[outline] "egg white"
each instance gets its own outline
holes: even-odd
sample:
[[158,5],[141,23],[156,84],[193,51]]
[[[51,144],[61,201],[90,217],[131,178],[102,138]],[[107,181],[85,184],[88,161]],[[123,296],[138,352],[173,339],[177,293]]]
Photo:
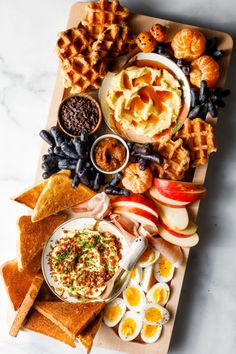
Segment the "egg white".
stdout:
[[150,247],[147,248],[147,249],[141,257],[142,258],[145,254],[151,250],[151,253],[149,257],[145,260],[140,259],[138,262],[138,266],[141,266],[139,267],[144,268],[156,262],[158,259],[160,255],[160,252]]
[[131,274],[134,269],[135,273],[135,276],[132,278],[131,276],[130,280],[130,284],[138,284],[136,285],[140,284],[143,278],[143,269],[137,265],[138,266],[135,266],[133,270],[132,269]]

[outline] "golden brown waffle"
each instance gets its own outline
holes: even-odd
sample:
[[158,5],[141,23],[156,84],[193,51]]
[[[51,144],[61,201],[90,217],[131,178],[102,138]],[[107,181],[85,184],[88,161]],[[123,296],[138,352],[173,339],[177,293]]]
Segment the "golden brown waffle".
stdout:
[[164,178],[176,180],[180,180],[184,178],[185,172],[189,169],[189,165],[190,161],[189,151],[184,148],[182,139],[175,140],[177,141],[170,140],[166,142],[160,142],[157,144],[155,144],[155,149],[163,156],[164,160],[163,164],[155,164],[155,167],[158,171],[160,178]]
[[88,31],[93,38],[97,39],[100,33],[101,33],[108,27],[112,24],[120,24],[129,17],[129,12],[127,8],[123,8],[117,0],[110,2],[107,0],[101,0],[98,2],[92,2],[88,4],[84,21],[82,22],[84,26],[88,29]]
[[64,86],[67,88],[71,88],[71,93],[79,93],[87,89],[92,88],[99,88],[101,84],[101,81],[104,77],[106,73],[106,63],[105,59],[100,56],[98,52],[92,52],[85,56],[81,54],[79,54],[71,59],[67,59],[62,63],[62,67],[64,78]]
[[94,42],[92,48],[96,51],[109,52],[109,55],[112,57],[127,53],[135,47],[135,36],[130,32],[129,27],[125,24],[117,25],[119,24],[112,24],[103,32],[99,34],[97,41]]
[[176,137],[182,138],[186,147],[190,150],[191,158],[191,166],[194,167],[207,163],[209,155],[217,150],[215,139],[214,129],[212,125],[199,118],[192,119],[194,120],[186,119],[183,127],[178,133],[177,131]]
[[62,61],[66,59],[70,59],[75,56],[79,54],[88,54],[92,49],[92,44],[93,40],[92,39],[87,32],[87,30],[81,26],[78,27],[80,28],[72,28],[60,33],[59,34],[59,38],[57,42],[56,50],[57,54]]

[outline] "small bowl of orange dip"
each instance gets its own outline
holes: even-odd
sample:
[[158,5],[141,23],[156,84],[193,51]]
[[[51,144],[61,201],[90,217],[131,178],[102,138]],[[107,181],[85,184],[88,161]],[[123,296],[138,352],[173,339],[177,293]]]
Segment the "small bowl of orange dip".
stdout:
[[90,155],[91,160],[96,169],[105,174],[113,174],[118,172],[122,170],[127,164],[129,160],[129,149],[127,144],[124,139],[116,135],[112,134],[107,134],[101,136],[95,140],[91,148]]

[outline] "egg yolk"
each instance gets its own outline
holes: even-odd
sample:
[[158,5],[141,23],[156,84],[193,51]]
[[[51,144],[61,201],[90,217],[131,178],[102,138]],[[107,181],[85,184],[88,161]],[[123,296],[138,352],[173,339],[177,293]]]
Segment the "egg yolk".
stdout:
[[153,293],[153,298],[154,302],[158,304],[162,304],[165,300],[166,296],[166,290],[162,288],[156,288],[154,292]]
[[105,312],[105,317],[106,317],[108,321],[112,323],[113,322],[120,316],[122,311],[120,306],[116,305],[118,306],[113,306],[109,308],[109,306]]
[[154,325],[144,324],[143,329],[143,335],[147,338],[151,338],[156,334],[158,327],[159,326]]
[[169,260],[164,257],[161,257],[160,261],[159,259],[159,270],[160,274],[164,277],[168,277],[172,269],[172,264]]
[[121,331],[124,336],[129,337],[127,336],[132,336],[134,333],[136,329],[136,323],[134,319],[130,318],[127,318],[123,321]]
[[148,308],[145,312],[145,316],[147,321],[153,322],[156,323],[162,319],[162,314],[160,310],[154,307],[152,307]]
[[136,306],[140,303],[141,297],[139,290],[134,287],[129,287],[126,291],[125,295],[126,295],[127,302],[132,306]]
[[131,279],[134,279],[136,275],[136,270],[137,269],[133,268],[130,274]]
[[147,248],[145,252],[144,252],[140,258],[141,263],[142,262],[153,261],[155,257],[155,255],[152,249],[151,248]]

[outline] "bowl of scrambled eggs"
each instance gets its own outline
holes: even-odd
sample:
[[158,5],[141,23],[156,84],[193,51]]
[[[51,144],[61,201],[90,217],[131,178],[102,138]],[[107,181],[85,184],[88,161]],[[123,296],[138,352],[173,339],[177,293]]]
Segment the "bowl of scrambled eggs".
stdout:
[[124,138],[128,140],[140,143],[155,142],[159,140],[171,137],[182,125],[188,114],[191,101],[190,89],[188,81],[181,69],[171,60],[163,56],[153,53],[140,53],[131,60],[128,65],[119,74],[108,73],[104,79],[100,91],[100,102],[105,120],[110,129]]

